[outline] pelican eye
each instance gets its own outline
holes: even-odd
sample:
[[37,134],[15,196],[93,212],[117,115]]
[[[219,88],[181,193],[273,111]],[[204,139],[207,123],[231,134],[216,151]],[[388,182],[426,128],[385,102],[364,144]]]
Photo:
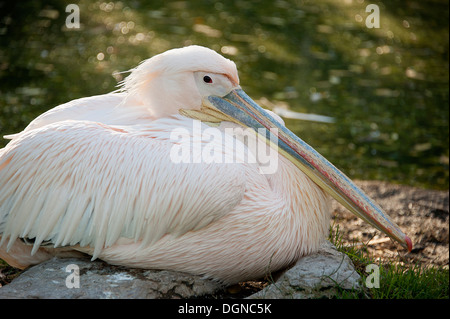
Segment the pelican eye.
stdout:
[[204,76],[203,79],[205,83],[213,83],[212,79],[210,79],[212,78],[208,76]]

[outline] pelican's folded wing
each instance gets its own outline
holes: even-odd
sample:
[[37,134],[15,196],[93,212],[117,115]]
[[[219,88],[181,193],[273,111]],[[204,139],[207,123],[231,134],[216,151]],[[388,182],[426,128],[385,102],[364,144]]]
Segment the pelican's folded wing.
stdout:
[[187,124],[178,118],[153,122],[147,127],[137,129],[133,127],[116,127],[90,121],[66,121],[54,123],[25,132],[10,142],[0,153],[0,237],[10,245],[18,238],[34,238],[34,252],[43,241],[50,241],[56,246],[81,245],[95,248],[94,258],[106,247],[113,245],[120,236],[149,244],[153,243],[166,234],[178,236],[186,232],[200,229],[231,211],[243,199],[245,188],[244,164],[181,163],[173,158],[173,146],[192,145],[190,139],[171,141],[171,130]]

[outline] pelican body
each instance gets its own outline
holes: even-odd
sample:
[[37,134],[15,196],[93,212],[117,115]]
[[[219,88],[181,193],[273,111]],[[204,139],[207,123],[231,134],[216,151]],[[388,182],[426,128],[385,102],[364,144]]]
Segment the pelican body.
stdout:
[[[241,89],[235,64],[212,50],[197,45],[167,51],[141,63],[124,81],[121,89],[109,94],[79,99],[56,107],[37,117],[20,133],[8,136],[11,141],[0,152],[0,257],[13,266],[22,268],[42,262],[56,255],[69,255],[83,252],[112,264],[149,269],[164,269],[187,272],[229,283],[260,277],[288,266],[304,255],[315,252],[328,233],[331,209],[331,195],[351,211],[410,250],[412,242],[383,211],[347,177],[307,144],[287,129],[280,118],[259,106]],[[249,145],[262,142],[262,149],[271,161],[277,165],[269,171]],[[192,155],[197,146],[203,156],[213,150],[221,161],[209,160]],[[206,141],[200,135],[207,131],[217,138]],[[177,150],[181,150],[181,160],[174,160]],[[230,129],[237,133],[230,136]],[[244,160],[253,156],[256,160]]]

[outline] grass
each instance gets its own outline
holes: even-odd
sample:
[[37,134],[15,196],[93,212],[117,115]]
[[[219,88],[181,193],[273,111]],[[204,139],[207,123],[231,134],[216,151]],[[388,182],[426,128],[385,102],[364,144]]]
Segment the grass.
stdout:
[[[346,291],[341,289],[337,298],[351,299],[364,297],[374,299],[449,299],[449,268],[430,266],[425,266],[418,264],[405,264],[396,259],[380,261],[369,255],[365,245],[359,246],[346,244],[343,240],[338,225],[331,227],[329,239],[336,247],[340,251],[348,255],[353,262],[355,266],[356,271],[360,274],[364,288],[364,294],[360,291]],[[366,272],[366,267],[372,264],[378,265],[379,273],[379,288],[367,288],[366,281],[371,274],[374,274],[373,270]]]
[[0,287],[10,283],[11,281],[22,273],[22,271],[7,264],[4,260],[0,259]]

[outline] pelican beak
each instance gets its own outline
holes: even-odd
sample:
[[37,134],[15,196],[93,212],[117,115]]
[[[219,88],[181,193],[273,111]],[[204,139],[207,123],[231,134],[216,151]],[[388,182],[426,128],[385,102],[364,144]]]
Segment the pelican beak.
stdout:
[[326,159],[310,146],[277,121],[267,112],[252,100],[241,88],[237,87],[223,97],[211,96],[204,98],[202,112],[208,116],[223,120],[232,121],[260,132],[262,127],[266,133],[265,138],[269,141],[275,137],[270,135],[274,133],[278,145],[270,144],[286,157],[323,189],[353,213],[390,237],[411,251],[412,247],[412,242],[378,205],[370,198],[345,175]]

